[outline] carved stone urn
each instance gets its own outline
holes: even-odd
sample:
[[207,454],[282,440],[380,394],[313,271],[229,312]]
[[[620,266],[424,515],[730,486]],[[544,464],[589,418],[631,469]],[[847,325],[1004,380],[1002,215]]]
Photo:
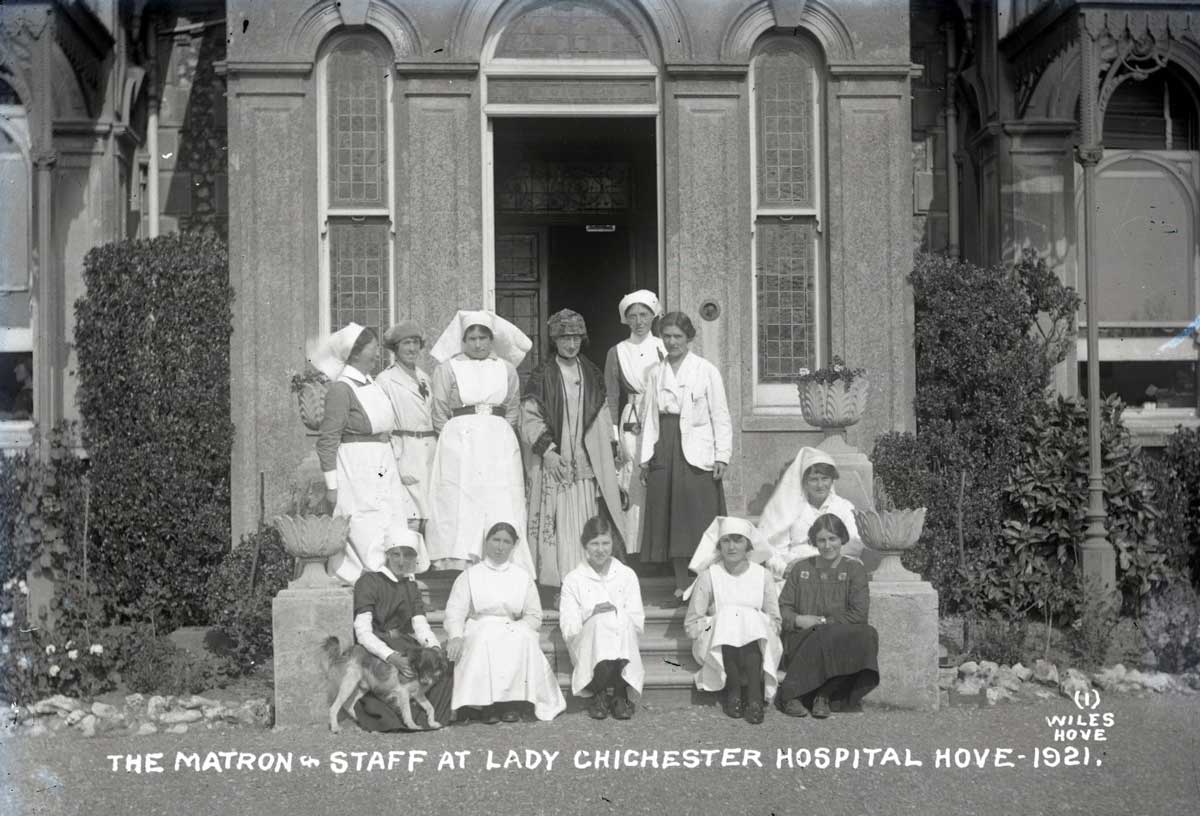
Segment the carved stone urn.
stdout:
[[289,589],[323,589],[340,585],[338,581],[329,577],[325,570],[325,561],[342,550],[348,533],[350,518],[346,516],[289,515],[274,517],[272,524],[280,534],[285,550],[300,561],[302,568],[301,574],[289,584]]
[[901,562],[901,555],[916,545],[922,531],[927,508],[887,510],[879,512],[872,510],[854,510],[854,517],[864,545],[880,554],[881,560],[871,579],[877,581],[921,581],[921,576],[906,569]]
[[825,429],[827,434],[843,432],[845,428],[855,424],[861,420],[866,408],[869,384],[865,376],[859,376],[847,387],[843,380],[826,383],[811,381],[798,384],[801,412],[808,425]]
[[312,381],[303,384],[297,394],[300,417],[305,427],[312,431],[319,431],[324,414],[324,405],[328,384],[324,382]]

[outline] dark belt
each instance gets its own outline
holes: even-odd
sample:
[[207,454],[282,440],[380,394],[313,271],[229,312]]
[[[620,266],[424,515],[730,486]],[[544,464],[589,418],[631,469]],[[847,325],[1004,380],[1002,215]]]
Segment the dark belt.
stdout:
[[641,424],[636,422],[625,422],[622,426],[623,431],[636,434],[641,432]]
[[390,433],[393,436],[409,437],[420,438],[429,438],[437,436],[437,432],[432,430],[428,431],[419,431],[394,430]]
[[479,414],[482,415],[493,415],[504,416],[504,410],[502,406],[487,405],[481,404],[482,405],[466,406],[455,409],[452,413],[452,417],[459,417]]
[[341,438],[341,443],[358,443],[375,442],[388,443],[390,438],[389,434],[385,432],[376,434],[362,434],[344,433]]

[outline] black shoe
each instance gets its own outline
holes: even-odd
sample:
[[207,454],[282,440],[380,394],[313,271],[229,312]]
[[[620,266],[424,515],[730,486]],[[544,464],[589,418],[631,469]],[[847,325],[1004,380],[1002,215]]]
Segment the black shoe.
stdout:
[[789,716],[799,718],[807,717],[809,713],[799,698],[793,698],[785,703],[782,708],[783,713]]
[[[589,703],[587,711],[590,717],[597,720],[602,720],[607,718],[609,714],[609,707],[604,692],[597,692],[593,696]],[[615,715],[615,706],[613,714]]]
[[728,690],[722,702],[722,708],[726,716],[733,718],[742,718],[744,714],[745,708],[743,700],[741,696],[740,689],[735,690]]
[[751,724],[761,724],[764,719],[764,707],[762,702],[752,702],[745,705],[744,719]]
[[489,705],[483,709],[481,720],[486,724],[491,725],[497,724],[501,721],[501,717],[495,705]]
[[505,706],[503,713],[500,716],[500,720],[505,723],[516,723],[521,721],[521,715],[515,706]]
[[829,717],[831,713],[828,698],[819,695],[814,699],[811,713],[814,718],[825,718]]
[[616,697],[611,702],[610,707],[612,715],[615,719],[622,720],[629,720],[633,715],[635,710],[635,706],[631,701],[624,697]]

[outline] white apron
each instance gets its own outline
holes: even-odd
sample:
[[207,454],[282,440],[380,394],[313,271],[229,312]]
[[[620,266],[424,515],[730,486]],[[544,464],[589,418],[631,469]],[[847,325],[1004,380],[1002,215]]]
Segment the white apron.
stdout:
[[468,582],[471,612],[464,629],[463,651],[453,673],[452,707],[484,706],[507,701],[525,701],[533,703],[536,718],[545,721],[550,720],[566,709],[566,702],[559,688],[555,674],[540,647],[539,635],[524,622],[513,619],[522,613],[527,590],[532,580],[527,573],[513,565],[508,570],[498,570],[484,562],[467,569],[458,579]]
[[630,506],[626,513],[624,536],[627,553],[639,553],[642,523],[641,510],[645,500],[645,487],[636,476],[639,459],[639,434],[624,430],[627,423],[643,423],[645,418],[640,416],[640,405],[646,372],[660,360],[658,352],[662,347],[661,340],[650,335],[640,344],[635,344],[628,340],[622,341],[616,348],[621,372],[628,385],[635,390],[630,394],[618,420],[618,437],[627,460],[618,473],[618,486],[628,494]]
[[757,640],[763,655],[764,699],[768,702],[773,700],[778,682],[777,672],[782,656],[782,644],[762,606],[765,569],[759,564],[751,563],[746,571],[738,576],[732,576],[717,562],[709,568],[713,592],[714,615],[702,619],[702,634],[693,643],[693,656],[701,666],[694,676],[696,688],[706,691],[722,691],[727,679],[721,647],[726,645],[737,647]]
[[392,435],[391,444],[401,478],[413,480],[413,484],[403,485],[416,507],[419,518],[429,519],[429,492],[430,474],[437,441],[433,434],[430,397],[421,395],[420,386],[423,381],[426,387],[426,395],[430,393],[431,385],[427,379],[417,379],[399,365],[392,365],[376,379],[392,401],[397,431],[431,432],[429,436]]
[[[578,578],[569,577],[570,586],[563,586],[563,593],[571,592],[579,607],[581,615],[586,615],[597,605],[607,602],[616,607],[616,612],[604,612],[594,615],[583,623],[581,633],[569,641],[568,646],[573,663],[572,692],[577,696],[591,696],[585,689],[591,683],[597,663],[608,660],[627,660],[621,671],[622,678],[636,694],[641,695],[644,682],[645,671],[640,655],[637,628],[628,611],[629,595],[639,593],[636,576],[630,569],[628,575],[622,575],[616,580],[605,580],[587,566],[571,573]],[[614,561],[609,570],[619,570],[622,565]]]
[[[511,557],[514,564],[523,568],[532,576],[534,569],[527,540],[524,478],[518,440],[503,414],[470,414],[451,418],[440,434],[431,470],[430,513],[427,531],[430,558],[435,561],[449,558],[471,561],[481,557],[483,539],[488,529],[497,522],[507,522],[516,529],[519,539]],[[445,363],[453,368],[459,394],[464,406],[484,405],[503,406],[508,389],[508,372],[503,361],[490,358],[485,360],[451,360]]]
[[[353,585],[364,570],[377,572],[383,565],[381,542],[390,528],[407,529],[408,518],[415,517],[416,511],[401,483],[389,442],[352,442],[339,444],[336,458],[337,500],[334,516],[350,516],[349,539],[343,552],[330,558],[327,568],[340,579]],[[367,416],[373,433],[389,433],[394,427],[394,416],[389,398],[377,383],[362,385],[343,375],[338,381],[349,384]]]

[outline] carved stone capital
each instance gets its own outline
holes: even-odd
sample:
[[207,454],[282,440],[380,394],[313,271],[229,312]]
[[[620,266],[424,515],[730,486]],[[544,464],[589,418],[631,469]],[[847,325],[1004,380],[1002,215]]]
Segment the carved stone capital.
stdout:
[[57,161],[58,157],[57,151],[50,150],[35,151],[32,156],[32,163],[35,169],[40,170],[44,169],[48,170],[53,168]]
[[1075,148],[1075,161],[1082,166],[1095,166],[1100,162],[1103,156],[1103,148],[1099,146],[1079,146]]

